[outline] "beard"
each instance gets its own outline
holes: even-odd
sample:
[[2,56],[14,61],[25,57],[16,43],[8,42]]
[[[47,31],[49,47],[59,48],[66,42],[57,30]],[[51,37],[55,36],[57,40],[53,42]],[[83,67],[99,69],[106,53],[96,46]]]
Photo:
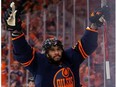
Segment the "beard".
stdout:
[[58,55],[56,55],[53,57],[51,57],[48,53],[48,58],[51,64],[52,63],[58,65],[62,62],[62,56]]
[[54,61],[60,61],[62,57],[61,55],[55,55],[53,58]]

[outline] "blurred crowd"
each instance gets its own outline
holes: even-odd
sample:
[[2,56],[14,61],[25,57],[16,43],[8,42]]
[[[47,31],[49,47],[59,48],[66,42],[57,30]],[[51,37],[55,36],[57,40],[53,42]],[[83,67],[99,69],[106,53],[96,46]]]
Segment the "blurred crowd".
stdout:
[[[83,32],[87,25],[87,2],[84,0],[67,0],[65,3],[65,10],[63,10],[63,1],[65,0],[14,0],[14,1],[16,5],[17,9],[21,11],[22,24],[23,30],[26,36],[26,38],[28,42],[31,46],[35,47],[37,52],[42,52],[42,43],[46,38],[55,37],[59,38],[62,42],[63,40],[64,48],[66,48],[71,46],[79,39],[80,39],[83,34]],[[13,59],[12,46],[10,35],[10,33],[6,31],[6,27],[4,22],[3,17],[5,11],[9,6],[11,0],[2,0],[2,10],[1,14],[2,18],[1,35],[1,46],[2,50],[1,63],[1,80],[2,86],[0,87],[34,87],[34,85],[33,86],[29,86],[29,84],[33,84],[32,82],[28,84],[29,80],[33,82],[33,78],[31,74],[26,71],[23,66]],[[98,43],[98,47],[96,51],[90,56],[89,55],[89,59],[84,62],[80,67],[80,75],[82,87],[104,87],[104,71],[104,43],[103,38],[104,36],[103,31],[104,33],[103,27],[99,29]],[[115,38],[115,34],[114,30],[115,26],[114,21],[114,0],[107,0],[110,1],[110,8],[112,8],[111,13],[112,15],[109,22],[108,21],[107,32],[107,36],[108,43],[107,41],[108,46],[107,47],[109,60],[110,62],[111,76],[111,80],[106,81],[106,83],[107,87],[114,87],[114,69],[115,61],[114,63],[115,57],[115,44],[114,46]],[[89,10],[92,11],[101,5],[101,0],[89,0]],[[74,30],[74,10],[73,12],[74,2],[72,1],[75,1],[75,16],[76,14],[75,21],[75,33]],[[66,28],[65,29],[65,30],[62,29]],[[65,16],[64,14],[65,11]]]

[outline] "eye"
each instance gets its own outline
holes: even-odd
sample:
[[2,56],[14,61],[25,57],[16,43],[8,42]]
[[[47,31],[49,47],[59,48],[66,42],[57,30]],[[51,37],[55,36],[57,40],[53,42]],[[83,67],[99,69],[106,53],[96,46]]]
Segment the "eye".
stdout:
[[57,50],[59,51],[63,49],[59,48]]
[[53,48],[51,48],[50,51],[55,51],[55,49]]

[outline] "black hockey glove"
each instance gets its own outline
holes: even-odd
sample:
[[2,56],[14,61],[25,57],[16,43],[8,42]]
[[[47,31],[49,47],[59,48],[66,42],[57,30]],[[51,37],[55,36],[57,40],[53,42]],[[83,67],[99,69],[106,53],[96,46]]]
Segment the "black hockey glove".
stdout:
[[8,31],[13,31],[18,30],[16,31],[21,31],[22,27],[21,29],[21,23],[20,14],[15,8],[15,4],[13,1],[10,5],[10,6],[4,14],[4,18],[7,28]]
[[105,20],[109,20],[110,15],[109,11],[109,7],[108,6],[104,6],[104,7],[98,9],[94,12],[92,13],[89,19],[91,23],[97,24],[96,25],[97,27],[101,27],[103,24]]

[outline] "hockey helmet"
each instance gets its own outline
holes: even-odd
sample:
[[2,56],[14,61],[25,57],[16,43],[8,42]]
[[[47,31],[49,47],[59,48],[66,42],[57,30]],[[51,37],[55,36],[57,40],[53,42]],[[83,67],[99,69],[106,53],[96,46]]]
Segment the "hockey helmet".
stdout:
[[48,52],[46,51],[48,50],[53,46],[57,46],[61,48],[62,50],[63,48],[63,46],[61,41],[56,38],[48,38],[50,39],[46,39],[44,42],[42,47],[44,52]]

